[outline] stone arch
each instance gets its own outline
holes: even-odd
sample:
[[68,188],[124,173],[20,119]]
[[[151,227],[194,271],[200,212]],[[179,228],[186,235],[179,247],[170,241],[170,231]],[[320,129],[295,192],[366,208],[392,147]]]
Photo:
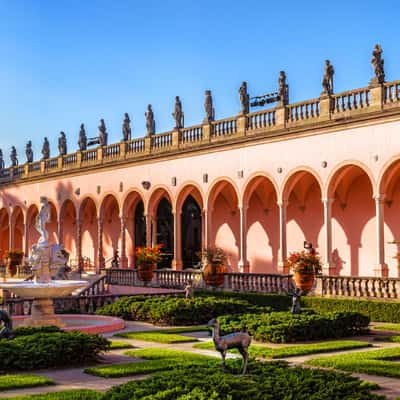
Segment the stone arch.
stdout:
[[285,180],[282,191],[282,199],[286,207],[286,217],[287,247],[289,251],[296,251],[303,248],[303,244],[304,240],[311,242],[316,249],[321,253],[323,253],[325,246],[322,236],[322,229],[324,225],[324,219],[322,199],[322,191],[321,180],[316,172],[309,168],[298,168],[290,172]]
[[7,251],[9,250],[9,235],[10,237],[9,228],[9,214],[7,209],[5,208],[1,208],[0,211],[0,259],[2,259]]
[[174,197],[172,193],[169,188],[164,185],[158,185],[153,188],[153,189],[150,194],[145,205],[146,215],[153,215],[158,205],[158,204],[163,197],[166,197],[169,201],[170,202],[172,207],[173,207],[175,203],[174,201]]
[[60,242],[59,241],[58,226],[59,221],[58,220],[57,206],[56,208],[56,204],[49,200],[50,210],[50,221],[47,223],[46,227],[48,232],[49,242],[51,244]]
[[375,207],[373,198],[374,188],[374,183],[369,172],[357,162],[353,164],[343,163],[331,174],[327,182],[326,192],[327,198],[331,200],[332,240],[332,260],[337,274],[345,275],[366,276],[374,275],[374,267],[377,248],[376,244]]
[[31,249],[34,243],[35,245],[39,239],[40,235],[37,231],[35,227],[36,218],[38,214],[39,209],[37,205],[36,204],[32,204],[27,208],[26,218],[27,240],[27,245],[28,253],[30,254]]
[[247,247],[246,253],[250,272],[259,273],[277,273],[278,253],[280,245],[279,240],[279,209],[277,203],[277,198],[278,194],[277,187],[267,174],[258,174],[253,176],[245,183],[242,203],[245,210],[245,235]]
[[71,264],[76,265],[78,264],[77,256],[77,214],[78,212],[75,203],[70,199],[65,199],[61,205],[60,210],[60,216],[59,218],[61,226],[60,232],[60,236],[59,240],[63,245],[65,249],[70,255]]
[[228,265],[232,271],[238,271],[240,230],[240,217],[238,207],[240,200],[239,193],[236,186],[229,180],[221,179],[214,182],[209,191],[207,197],[207,247],[220,247],[226,252]]
[[13,248],[21,251],[25,251],[23,244],[24,238],[24,214],[22,208],[19,206],[15,206],[13,209],[11,218],[13,230],[12,237],[13,235]]
[[98,262],[98,220],[97,207],[94,199],[90,196],[86,196],[80,203],[78,215],[79,215],[79,220],[81,224],[81,252],[85,268],[94,268],[96,262]]

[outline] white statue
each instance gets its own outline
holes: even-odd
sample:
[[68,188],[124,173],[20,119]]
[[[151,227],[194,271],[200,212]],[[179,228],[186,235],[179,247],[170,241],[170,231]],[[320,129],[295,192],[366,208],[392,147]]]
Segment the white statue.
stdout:
[[48,244],[48,233],[46,229],[46,224],[51,221],[50,220],[50,205],[49,205],[47,197],[41,196],[40,199],[41,207],[40,211],[37,216],[35,226],[36,229],[39,233],[41,235],[38,242],[39,245],[44,246]]

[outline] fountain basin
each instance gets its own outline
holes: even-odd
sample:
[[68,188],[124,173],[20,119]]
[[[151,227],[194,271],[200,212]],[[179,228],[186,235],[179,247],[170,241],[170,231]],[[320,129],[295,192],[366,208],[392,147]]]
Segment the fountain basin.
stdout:
[[31,281],[15,281],[4,282],[0,283],[0,288],[11,292],[22,298],[46,299],[50,298],[67,296],[77,289],[85,287],[88,285],[88,281],[59,280],[53,280],[48,283],[39,283]]

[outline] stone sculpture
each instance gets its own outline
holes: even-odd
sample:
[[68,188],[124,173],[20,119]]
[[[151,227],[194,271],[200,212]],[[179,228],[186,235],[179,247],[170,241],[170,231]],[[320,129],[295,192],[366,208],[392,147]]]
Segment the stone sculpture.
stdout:
[[59,153],[61,156],[67,154],[67,140],[64,132],[62,130],[60,133],[60,136],[58,140],[58,145]]
[[247,82],[243,80],[242,84],[239,89],[239,94],[241,105],[241,112],[242,114],[246,114],[249,113],[250,102],[250,98],[248,93],[247,90]]
[[4,162],[2,150],[0,148],[0,170],[4,169],[5,166],[5,162]]
[[11,165],[12,167],[16,167],[18,164],[17,152],[15,146],[12,146],[10,155]]
[[33,161],[33,155],[32,142],[29,140],[26,145],[26,151],[25,149],[26,154],[26,158],[28,163],[32,163]]
[[50,206],[46,197],[42,196],[40,199],[41,208],[36,218],[35,227],[35,229],[39,232],[40,236],[39,241],[38,239],[38,244],[47,244],[48,242],[48,234],[45,226],[49,222],[50,222],[51,213]]
[[42,159],[46,159],[50,158],[50,147],[49,142],[46,136],[44,139],[44,142],[42,148]]
[[206,90],[205,93],[205,104],[204,102],[205,111],[206,115],[204,121],[205,123],[209,123],[212,121],[214,121],[215,115],[215,111],[213,107],[213,103],[211,91],[210,90]]
[[301,304],[301,299],[302,291],[298,288],[293,288],[295,289],[287,293],[291,296],[292,296],[292,306],[291,310],[292,314],[300,314],[301,310],[300,308]]
[[130,119],[128,113],[125,113],[124,115],[125,117],[123,123],[122,129],[123,137],[123,141],[127,141],[131,140],[131,134]]
[[147,136],[151,136],[151,135],[155,134],[155,126],[154,115],[153,113],[151,104],[149,104],[147,110],[146,114],[145,112],[146,122]]
[[214,318],[208,322],[208,326],[212,328],[212,335],[215,347],[216,350],[221,353],[222,359],[222,370],[225,371],[225,361],[227,350],[234,348],[238,349],[243,358],[243,363],[242,376],[246,373],[248,361],[248,348],[251,342],[251,336],[245,331],[229,334],[224,336],[220,336],[220,330],[219,323],[217,319]]
[[289,88],[287,83],[286,82],[286,76],[285,71],[280,71],[280,73],[278,81],[278,96],[281,107],[282,106],[288,105],[289,101]]
[[182,105],[179,96],[176,96],[175,101],[174,111],[172,114],[173,118],[174,116],[175,124],[175,129],[180,129],[184,127],[184,114],[182,110]]
[[102,146],[106,146],[108,141],[108,133],[107,133],[105,124],[104,119],[100,119],[100,124],[98,128],[99,130],[99,134],[98,139],[99,137],[99,145]]
[[80,152],[81,151],[83,151],[87,149],[87,138],[84,125],[83,122],[80,126],[79,139],[78,144]]
[[188,279],[187,283],[184,289],[185,291],[185,297],[186,299],[193,298],[194,296],[194,290],[193,281],[192,279]]
[[1,339],[5,338],[10,339],[13,337],[12,332],[12,320],[8,314],[8,313],[2,310],[0,310],[0,319],[1,323],[0,328],[0,339]]
[[378,44],[376,44],[373,50],[372,55],[371,63],[374,69],[375,77],[371,79],[371,84],[382,84],[385,82],[384,61],[382,57],[382,53],[383,53],[381,46]]
[[323,91],[320,95],[329,95],[333,94],[333,81],[334,69],[332,65],[329,60],[325,60],[325,69],[322,82]]

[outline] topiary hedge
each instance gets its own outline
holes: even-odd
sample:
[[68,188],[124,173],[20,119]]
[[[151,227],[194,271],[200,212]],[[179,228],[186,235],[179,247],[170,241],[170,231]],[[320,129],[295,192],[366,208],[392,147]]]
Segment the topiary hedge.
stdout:
[[264,342],[283,343],[304,340],[312,340],[330,338],[337,338],[362,334],[368,330],[369,318],[358,313],[349,313],[337,312],[318,314],[311,312],[304,312],[300,314],[293,314],[289,312],[270,312],[272,313],[252,314],[248,314],[232,316],[223,316],[218,318],[222,332],[227,333],[245,328],[256,340]]
[[16,328],[12,330],[14,337],[30,335],[40,333],[47,333],[62,332],[62,331],[59,327],[51,325],[48,326],[36,327],[23,326]]
[[90,335],[77,332],[56,332],[52,333],[39,333],[17,337],[11,340],[0,340],[0,371],[26,370],[30,370],[42,368],[63,367],[94,361],[101,352],[109,350],[109,341],[106,339],[97,335]]
[[269,312],[270,308],[254,306],[245,300],[230,298],[202,297],[196,297],[193,299],[186,299],[182,297],[173,296],[163,297],[146,297],[135,296],[121,298],[112,304],[103,307],[97,311],[97,314],[116,316],[128,320],[133,320],[146,321],[157,324],[164,325],[194,325],[208,322],[212,318],[220,315],[267,311]]

